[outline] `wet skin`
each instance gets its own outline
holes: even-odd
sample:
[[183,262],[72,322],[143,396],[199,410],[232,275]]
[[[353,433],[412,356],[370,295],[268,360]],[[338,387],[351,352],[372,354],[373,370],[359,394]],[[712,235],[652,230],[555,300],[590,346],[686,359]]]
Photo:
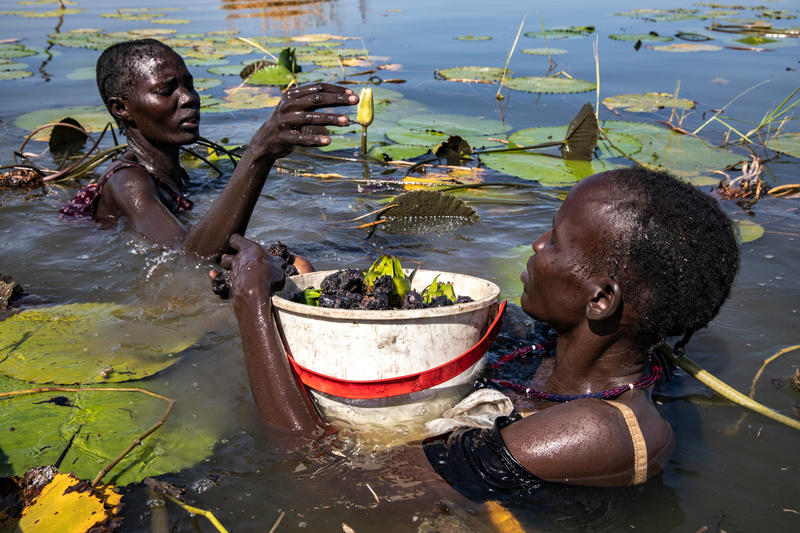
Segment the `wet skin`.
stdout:
[[[320,109],[357,104],[358,98],[351,90],[329,84],[315,84],[290,89],[285,92],[279,104],[253,137],[224,190],[199,222],[189,230],[176,217],[168,206],[174,203],[145,171],[134,167],[119,170],[106,183],[98,205],[97,219],[109,221],[124,217],[133,228],[154,243],[203,257],[217,259],[228,250],[228,238],[234,233],[244,234],[268,174],[276,160],[291,153],[295,146],[323,146],[331,143],[328,136],[301,134],[303,125],[340,126],[349,124],[348,115],[316,112]],[[194,88],[192,77],[178,53],[164,51],[142,62],[130,93],[125,98],[109,97],[109,110],[125,126],[130,148],[121,159],[140,163],[178,192],[182,191],[186,173],[180,165],[179,148],[199,139],[200,99]]]
[[[535,255],[529,260],[523,276],[522,308],[531,316],[552,325],[560,334],[553,372],[545,385],[548,393],[583,394],[633,382],[642,376],[644,355],[633,333],[636,312],[624,304],[620,286],[605,273],[590,273],[585,267],[585,250],[596,244],[607,203],[601,174],[588,178],[574,187],[555,217],[553,230],[534,241]],[[564,403],[542,405],[542,409],[502,429],[502,436],[513,456],[534,475],[549,481],[605,486],[630,484],[633,478],[634,452],[630,432],[619,410],[601,399],[582,399]],[[276,337],[271,317],[270,289],[282,279],[281,267],[260,245],[236,235],[230,239],[238,254],[223,256],[221,265],[232,270],[234,308],[239,322],[249,380],[256,407],[264,421],[281,434],[310,435],[324,424],[298,378],[294,375]],[[636,415],[647,446],[649,476],[661,471],[674,446],[673,431],[654,408],[647,391],[636,389],[624,393],[616,400],[630,407]]]

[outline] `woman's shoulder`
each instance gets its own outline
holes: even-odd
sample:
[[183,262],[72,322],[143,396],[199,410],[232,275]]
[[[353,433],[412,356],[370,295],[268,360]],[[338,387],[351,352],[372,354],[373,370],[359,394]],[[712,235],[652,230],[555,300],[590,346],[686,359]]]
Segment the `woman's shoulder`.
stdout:
[[631,391],[630,397],[618,402],[588,398],[555,405],[532,414],[504,428],[501,435],[513,456],[532,473],[546,480],[576,483],[622,485],[630,483],[636,461],[644,457],[652,468],[651,475],[656,472],[672,451],[674,437],[668,423],[660,416],[645,391]]

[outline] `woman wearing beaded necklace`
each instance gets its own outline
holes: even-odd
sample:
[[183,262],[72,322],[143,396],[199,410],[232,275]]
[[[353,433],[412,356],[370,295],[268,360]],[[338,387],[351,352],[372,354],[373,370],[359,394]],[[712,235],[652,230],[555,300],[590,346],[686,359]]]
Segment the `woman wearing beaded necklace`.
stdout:
[[179,147],[199,140],[200,98],[193,85],[193,79],[182,58],[167,45],[151,38],[115,44],[104,51],[97,63],[97,84],[104,103],[128,138],[128,149],[95,187],[79,193],[74,200],[60,209],[63,215],[89,215],[99,221],[113,221],[124,217],[133,228],[154,243],[200,256],[218,259],[228,248],[228,239],[232,233],[244,233],[268,174],[276,160],[289,154],[295,146],[319,146],[331,143],[328,136],[303,134],[300,130],[304,125],[341,126],[351,122],[346,115],[314,112],[322,108],[356,104],[359,98],[350,90],[326,83],[287,89],[275,110],[254,135],[223,191],[200,221],[189,231],[174,214],[192,208],[191,202],[183,196],[183,186],[187,176],[179,161]]
[[[652,354],[667,337],[681,337],[674,349],[680,354],[694,332],[708,325],[728,297],[738,269],[739,253],[732,223],[714,198],[664,172],[633,166],[598,174],[576,183],[554,217],[552,229],[534,241],[532,255],[521,278],[523,289],[520,306],[528,315],[554,329],[558,335],[554,366],[541,391],[527,391],[541,402],[538,410],[524,417],[500,417],[490,429],[463,428],[426,440],[422,447],[426,457],[417,457],[417,464],[435,471],[453,486],[473,496],[476,488],[485,494],[534,492],[544,482],[597,486],[624,486],[641,483],[662,471],[674,447],[674,434],[651,401],[647,374],[659,367]],[[232,269],[233,303],[240,326],[247,369],[256,408],[268,425],[283,434],[311,436],[324,423],[286,360],[270,320],[270,285],[282,281],[283,273],[259,245],[234,234],[230,243],[239,253],[222,257],[221,266]]]

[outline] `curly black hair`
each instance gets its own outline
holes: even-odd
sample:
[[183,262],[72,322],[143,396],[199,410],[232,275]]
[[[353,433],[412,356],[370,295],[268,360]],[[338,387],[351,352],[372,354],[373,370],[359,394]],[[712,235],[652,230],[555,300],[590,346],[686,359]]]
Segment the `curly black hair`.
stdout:
[[715,317],[730,294],[740,263],[739,247],[733,224],[716,199],[666,171],[636,166],[606,172],[611,216],[601,245],[590,260],[594,271],[603,269],[621,286],[624,300],[634,306],[641,318],[637,332],[641,340],[651,348],[658,345],[668,337],[683,336],[674,347],[679,356],[694,332],[706,326]]
[[[110,97],[128,98],[129,92],[133,86],[138,71],[136,67],[140,61],[166,51],[175,52],[171,47],[155,39],[140,39],[116,43],[110,46],[102,52],[97,61],[96,68],[96,80],[99,92],[103,102],[110,111],[109,102]],[[120,130],[124,130],[121,123],[114,117]]]

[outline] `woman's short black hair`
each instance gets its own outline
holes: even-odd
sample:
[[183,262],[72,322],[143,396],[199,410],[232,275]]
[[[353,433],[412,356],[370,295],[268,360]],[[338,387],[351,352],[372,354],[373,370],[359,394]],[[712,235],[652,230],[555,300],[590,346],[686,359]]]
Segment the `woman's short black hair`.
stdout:
[[154,56],[165,51],[174,52],[169,46],[155,39],[141,39],[117,43],[105,49],[97,60],[96,69],[96,79],[99,92],[103,102],[110,111],[109,102],[110,97],[127,98],[132,87],[135,82],[135,78],[138,72],[137,65],[143,60]]
[[694,332],[706,326],[717,314],[730,292],[740,264],[739,248],[733,223],[715,198],[666,171],[634,166],[608,172],[604,183],[608,185],[607,199],[611,206],[611,217],[601,245],[590,260],[595,270],[604,269],[621,286],[624,301],[634,306],[641,319],[638,330],[642,340],[653,347],[671,336],[684,336],[676,345],[676,351],[682,353],[683,347]]

